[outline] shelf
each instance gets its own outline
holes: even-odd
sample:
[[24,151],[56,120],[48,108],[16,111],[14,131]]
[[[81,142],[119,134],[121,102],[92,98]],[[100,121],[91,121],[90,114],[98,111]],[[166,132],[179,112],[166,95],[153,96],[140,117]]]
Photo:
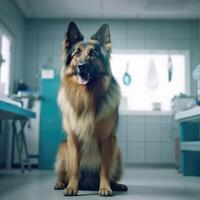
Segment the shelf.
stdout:
[[187,110],[178,112],[175,116],[175,120],[182,121],[188,121],[192,120],[196,121],[200,120],[200,106],[198,106]]
[[184,151],[200,151],[200,141],[193,141],[189,142],[181,142],[181,150]]

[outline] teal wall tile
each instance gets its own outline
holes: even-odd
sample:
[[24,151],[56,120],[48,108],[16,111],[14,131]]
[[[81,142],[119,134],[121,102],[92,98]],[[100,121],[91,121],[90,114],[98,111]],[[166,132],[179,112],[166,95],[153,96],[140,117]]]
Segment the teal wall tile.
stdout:
[[[110,27],[112,46],[113,51],[118,50],[140,50],[145,49],[152,50],[150,49],[163,50],[188,50],[191,56],[190,60],[190,64],[194,66],[199,62],[197,58],[193,61],[194,54],[200,53],[200,42],[199,38],[200,34],[199,20],[105,20],[88,20],[75,20],[79,28],[87,41],[93,33],[97,31],[98,27],[103,23],[109,23]],[[37,63],[36,68],[41,68],[42,64],[45,59],[50,59],[54,60],[56,56],[55,66],[58,66],[57,62],[59,57],[62,53],[61,49],[63,37],[68,25],[69,19],[67,20],[26,20],[25,37],[25,46],[24,55],[33,56],[37,56]],[[36,86],[39,82],[31,84]],[[30,73],[23,76],[31,76]],[[25,64],[24,62],[23,68],[25,68]],[[191,88],[193,83],[191,81]]]
[[127,29],[128,29],[127,31],[128,35],[127,40],[132,39],[140,39],[144,40],[144,34],[145,30],[144,23],[145,25],[144,21],[140,20],[139,21],[135,20],[131,21],[128,21]]
[[160,21],[156,20],[157,21],[152,21],[152,20],[150,21],[145,21],[144,35],[145,39],[145,40],[152,39],[160,40],[161,36],[161,30]]

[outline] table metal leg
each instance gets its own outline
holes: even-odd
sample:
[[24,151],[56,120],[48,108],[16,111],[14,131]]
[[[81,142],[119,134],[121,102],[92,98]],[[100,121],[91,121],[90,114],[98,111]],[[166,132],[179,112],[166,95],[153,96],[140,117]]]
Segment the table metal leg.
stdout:
[[21,130],[22,142],[22,146],[23,144],[26,159],[25,163],[26,162],[28,166],[28,170],[31,171],[31,166],[30,159],[27,146],[25,135],[24,130],[25,126],[27,122],[27,120],[23,120],[22,122],[21,120]]
[[[21,120],[13,120],[13,124],[12,122],[13,128],[14,143],[16,143],[17,152],[19,161],[20,162],[21,172],[24,173],[24,167],[26,163],[28,166],[29,172],[31,169],[31,165],[29,157],[27,145],[24,131],[27,120],[25,119],[19,119]],[[19,121],[19,132],[17,129],[17,123]],[[23,159],[23,151],[24,153],[25,159]],[[14,146],[13,147],[14,149]]]
[[[20,148],[21,150],[20,145],[20,136],[17,131],[16,122],[18,121],[14,120],[13,120],[12,124],[13,128],[13,134],[14,144],[16,144],[17,153],[21,169],[22,174],[24,172],[24,168],[22,158],[22,154]],[[14,151],[13,153],[13,160],[14,158]],[[14,146],[13,147],[14,149]]]

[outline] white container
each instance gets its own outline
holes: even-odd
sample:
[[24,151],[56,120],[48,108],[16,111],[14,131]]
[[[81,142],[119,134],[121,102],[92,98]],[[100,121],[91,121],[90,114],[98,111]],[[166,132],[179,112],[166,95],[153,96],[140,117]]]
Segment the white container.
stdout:
[[161,109],[161,103],[159,102],[156,102],[152,103],[152,110],[156,111],[160,111]]
[[194,106],[195,104],[196,106],[196,101],[194,97],[176,97],[172,100],[171,105],[171,106],[173,113],[177,113],[179,111],[185,110]]

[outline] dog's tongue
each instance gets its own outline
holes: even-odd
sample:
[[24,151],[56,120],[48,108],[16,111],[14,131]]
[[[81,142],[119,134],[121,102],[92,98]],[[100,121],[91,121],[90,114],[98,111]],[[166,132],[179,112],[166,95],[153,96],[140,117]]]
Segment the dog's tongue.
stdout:
[[77,77],[79,84],[86,85],[89,81],[89,79],[87,78],[83,78],[79,75],[77,75]]

